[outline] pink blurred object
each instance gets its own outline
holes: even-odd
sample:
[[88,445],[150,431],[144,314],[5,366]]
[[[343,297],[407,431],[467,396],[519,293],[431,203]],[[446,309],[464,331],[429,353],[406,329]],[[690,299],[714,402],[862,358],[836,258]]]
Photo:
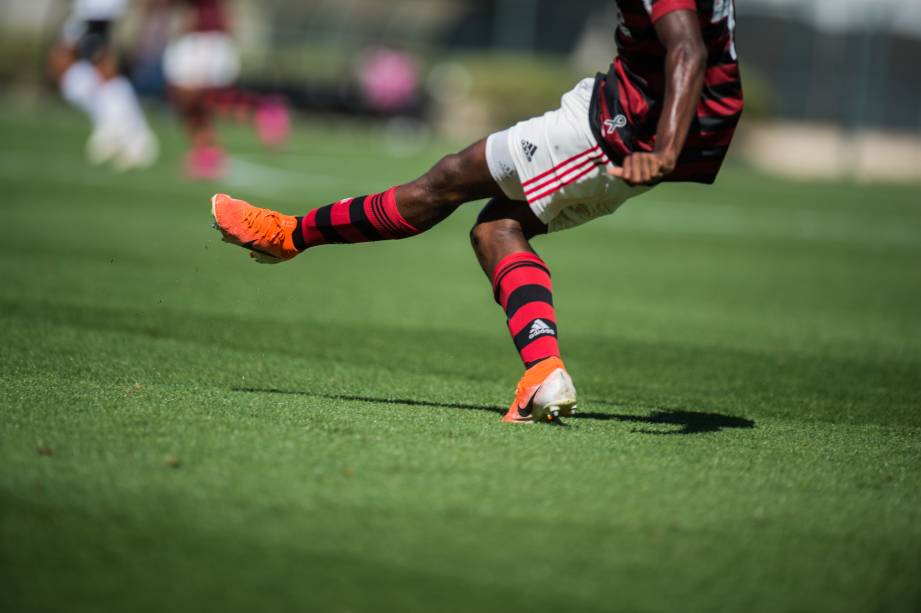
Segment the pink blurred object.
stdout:
[[372,106],[378,111],[391,112],[403,110],[412,102],[419,84],[418,68],[412,57],[402,52],[386,49],[378,49],[369,53],[361,66],[360,79],[365,95]]
[[219,179],[223,175],[226,163],[224,151],[219,147],[215,145],[201,145],[194,148],[188,152],[185,158],[185,171],[187,176],[193,180],[212,181]]
[[268,99],[260,104],[255,113],[254,118],[257,133],[261,141],[266,147],[277,148],[283,146],[287,141],[290,135],[291,129],[290,115],[287,107],[283,101],[276,99]]

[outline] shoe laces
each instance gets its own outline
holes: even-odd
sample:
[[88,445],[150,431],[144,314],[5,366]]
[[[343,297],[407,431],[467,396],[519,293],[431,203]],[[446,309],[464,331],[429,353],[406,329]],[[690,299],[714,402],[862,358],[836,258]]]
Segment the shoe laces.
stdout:
[[283,241],[284,235],[283,225],[281,222],[279,214],[273,211],[253,207],[244,215],[244,222],[258,237],[271,243],[279,243]]

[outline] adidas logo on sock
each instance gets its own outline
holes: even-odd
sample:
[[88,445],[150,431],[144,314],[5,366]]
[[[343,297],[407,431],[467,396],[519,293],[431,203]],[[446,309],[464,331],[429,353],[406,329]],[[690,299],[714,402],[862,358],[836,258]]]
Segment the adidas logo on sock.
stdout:
[[533,322],[529,332],[529,341],[539,336],[546,335],[551,335],[555,336],[556,334],[555,330],[542,320],[538,319]]
[[536,145],[526,140],[522,140],[521,143],[524,154],[528,162],[531,162],[538,149]]

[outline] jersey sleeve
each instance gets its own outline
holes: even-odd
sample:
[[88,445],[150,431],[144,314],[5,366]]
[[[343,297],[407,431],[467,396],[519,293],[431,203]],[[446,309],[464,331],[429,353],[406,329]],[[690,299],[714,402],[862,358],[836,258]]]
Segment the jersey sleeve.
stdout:
[[688,10],[697,12],[697,5],[696,0],[643,0],[650,15],[652,22],[655,23],[669,13],[679,10]]

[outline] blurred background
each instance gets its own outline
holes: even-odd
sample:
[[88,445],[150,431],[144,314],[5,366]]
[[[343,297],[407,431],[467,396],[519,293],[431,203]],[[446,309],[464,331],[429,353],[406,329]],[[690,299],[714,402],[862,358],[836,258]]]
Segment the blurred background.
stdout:
[[[294,120],[305,116],[383,121],[394,154],[416,151],[434,135],[462,143],[551,108],[576,79],[605,69],[613,50],[614,3],[601,0],[571,0],[565,4],[548,0],[227,0],[225,26],[237,49],[236,87],[250,96],[274,96],[292,111]],[[772,173],[810,177],[921,181],[921,79],[917,79],[917,58],[921,57],[921,3],[896,0],[745,0],[737,4],[738,39],[747,105],[733,157]],[[0,0],[2,39],[0,51],[0,89],[5,97],[30,103],[54,97],[56,87],[48,75],[47,60],[74,6],[69,0]],[[164,77],[164,51],[186,26],[188,3],[153,0],[133,0],[114,18],[114,39],[120,65],[154,114],[166,108],[168,78]],[[285,139],[284,116],[274,127],[277,141]]]

